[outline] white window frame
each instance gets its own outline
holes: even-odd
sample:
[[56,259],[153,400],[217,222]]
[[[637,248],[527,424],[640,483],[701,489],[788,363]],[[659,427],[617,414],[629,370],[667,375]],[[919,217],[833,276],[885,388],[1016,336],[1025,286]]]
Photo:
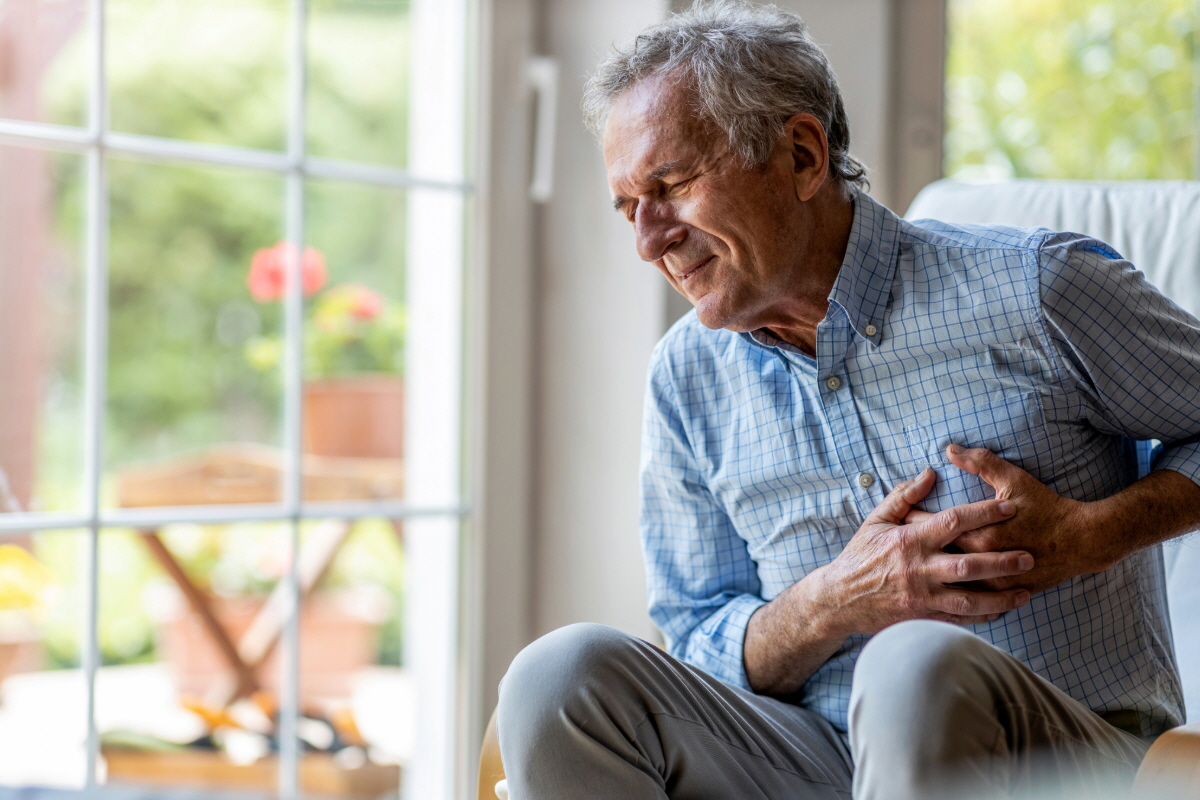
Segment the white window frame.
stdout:
[[[89,0],[90,87],[86,128],[0,118],[0,144],[83,154],[86,168],[83,506],[79,513],[0,513],[0,540],[40,530],[87,529],[89,536],[85,585],[86,603],[82,662],[87,688],[86,789],[96,787],[99,741],[95,721],[96,672],[99,662],[97,626],[100,535],[105,528],[258,521],[290,522],[293,552],[297,550],[301,519],[381,517],[406,520],[406,665],[419,689],[417,750],[403,774],[404,797],[451,797],[456,793],[460,754],[457,720],[461,719],[459,676],[459,542],[469,510],[462,499],[463,285],[466,201],[475,192],[465,173],[468,46],[475,0],[413,0],[410,5],[411,76],[409,169],[314,157],[305,153],[307,24],[308,2],[292,0],[288,50],[289,74],[286,150],[278,152],[123,133],[109,130],[105,49],[105,0]],[[284,303],[283,488],[280,504],[124,509],[101,509],[107,367],[109,190],[105,157],[110,154],[150,161],[236,167],[284,176],[285,239],[296,244],[305,241],[305,181],[314,178],[406,190],[408,197],[406,392],[406,497],[405,501],[311,502],[302,498],[303,299],[297,257],[288,264],[289,284]],[[298,576],[293,558],[282,650],[279,796],[288,800],[299,796],[298,697]]]

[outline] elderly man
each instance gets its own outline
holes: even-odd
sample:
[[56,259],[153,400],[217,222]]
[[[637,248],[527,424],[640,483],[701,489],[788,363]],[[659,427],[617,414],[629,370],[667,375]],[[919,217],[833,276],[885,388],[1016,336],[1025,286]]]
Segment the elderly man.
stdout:
[[[634,227],[637,251],[696,307],[665,336],[653,355],[647,397],[642,471],[643,535],[652,616],[666,637],[667,652],[601,626],[572,626],[543,637],[518,656],[501,686],[498,731],[512,798],[865,798],[1000,797],[1043,786],[1126,786],[1150,739],[1184,717],[1166,617],[1160,542],[1200,526],[1200,324],[1162,296],[1106,244],[1071,233],[903,221],[862,192],[864,168],[850,156],[848,123],[831,68],[796,16],[729,0],[699,6],[647,31],[603,62],[590,83],[584,109],[601,137],[615,207]],[[1164,442],[1149,474],[1138,479],[1136,439]]]

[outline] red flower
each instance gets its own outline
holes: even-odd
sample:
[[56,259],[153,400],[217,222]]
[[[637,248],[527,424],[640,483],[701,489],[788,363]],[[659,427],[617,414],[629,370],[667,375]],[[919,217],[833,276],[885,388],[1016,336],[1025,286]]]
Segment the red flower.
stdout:
[[[253,256],[247,279],[247,285],[254,299],[259,303],[277,300],[284,296],[286,281],[286,267],[288,258],[295,255],[295,247],[291,242],[281,241],[272,247],[259,249]],[[322,288],[328,278],[324,256],[314,248],[309,246],[305,248],[301,264],[302,288],[305,296],[310,296]]]
[[353,305],[350,313],[356,318],[362,320],[369,320],[374,318],[382,312],[384,305],[384,300],[378,293],[365,286],[356,285],[356,290],[353,296]]

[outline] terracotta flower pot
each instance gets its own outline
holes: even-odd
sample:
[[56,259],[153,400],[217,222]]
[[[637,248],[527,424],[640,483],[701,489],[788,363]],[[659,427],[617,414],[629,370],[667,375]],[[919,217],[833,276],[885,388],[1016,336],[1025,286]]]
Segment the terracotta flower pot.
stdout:
[[[374,595],[357,590],[338,592],[317,592],[306,600],[301,618],[300,692],[302,703],[312,706],[325,699],[350,697],[356,674],[375,662],[377,634],[385,613]],[[228,667],[197,616],[181,603],[158,622],[157,639],[159,655],[169,666],[178,691],[183,695],[204,696],[220,681],[232,679]],[[235,642],[246,632],[262,605],[261,598],[239,597],[235,598],[215,597],[212,604],[218,618]],[[280,676],[280,651],[277,646],[257,674],[264,688],[272,692],[278,692]]]
[[402,458],[404,442],[404,380],[399,376],[380,374],[367,374],[309,381],[305,385],[304,439],[306,452],[323,456],[377,458]]

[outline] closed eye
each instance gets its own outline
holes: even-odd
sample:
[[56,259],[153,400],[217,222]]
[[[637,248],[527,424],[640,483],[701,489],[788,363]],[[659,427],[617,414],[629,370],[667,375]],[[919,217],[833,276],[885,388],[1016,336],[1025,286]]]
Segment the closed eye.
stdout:
[[[614,210],[621,214],[631,223],[635,220],[638,203],[636,198],[618,196],[614,198],[613,204]],[[660,197],[667,197],[676,195],[680,190],[684,189],[698,178],[701,177],[701,173],[670,184],[660,183],[656,194]]]
[[674,194],[681,189],[685,188],[697,179],[700,175],[695,175],[667,186],[667,193]]

